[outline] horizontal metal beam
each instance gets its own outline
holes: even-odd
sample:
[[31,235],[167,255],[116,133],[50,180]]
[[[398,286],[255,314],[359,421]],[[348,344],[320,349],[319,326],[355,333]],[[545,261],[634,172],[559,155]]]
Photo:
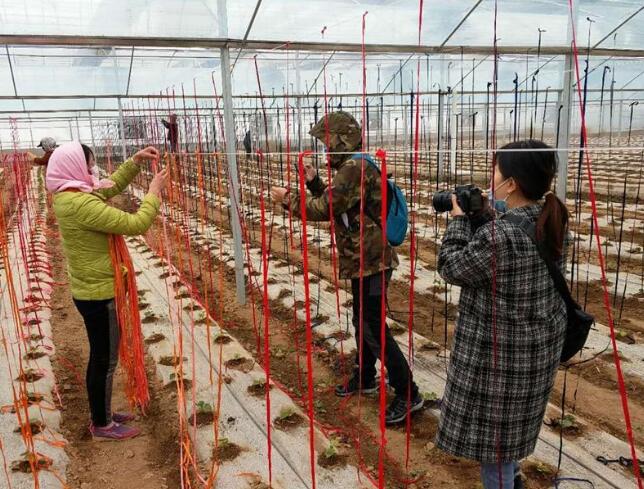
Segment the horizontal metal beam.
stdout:
[[[81,94],[71,95],[21,95],[17,97],[13,95],[0,95],[0,101],[5,100],[56,100],[119,99],[161,99],[172,98],[172,96],[164,94],[158,95],[151,95],[133,94],[127,95],[111,94],[91,95]],[[328,93],[327,99],[354,97],[362,100],[362,93]],[[221,98],[221,96],[207,95],[196,95],[187,94],[180,96],[188,100],[196,99],[207,100]],[[324,98],[324,94],[289,94],[288,98],[292,99],[299,98],[308,98],[313,99],[320,98]],[[388,96],[400,96],[401,91],[381,93],[377,92],[367,93],[365,97]],[[484,95],[488,92],[484,90],[458,90],[456,93],[466,95]],[[614,88],[613,93],[626,92],[644,92],[644,88]],[[261,96],[252,94],[254,95],[236,95],[232,98],[242,100],[247,99],[252,100],[261,98]],[[264,99],[285,99],[287,96],[283,94],[264,95]],[[433,95],[437,95],[437,90],[419,92],[420,96]],[[514,90],[498,90],[496,94],[514,94]],[[587,93],[600,93],[602,89],[588,89]],[[549,92],[552,93],[562,89],[556,88],[550,87]],[[535,93],[545,93],[546,89],[541,88],[535,91]],[[404,91],[403,94],[409,94],[409,91]],[[101,111],[101,108],[91,110]],[[81,110],[90,110],[86,108]]]
[[[192,48],[219,49],[225,47],[252,50],[324,51],[332,50],[350,52],[361,52],[362,45],[358,43],[291,42],[279,41],[212,38],[162,37],[104,36],[2,34],[0,38],[0,44],[19,45],[44,45],[94,47],[137,47]],[[369,53],[405,53],[470,55],[468,54],[489,55],[494,53],[494,46],[457,46],[378,44],[365,44],[365,51]],[[591,54],[599,56],[644,57],[644,49],[591,48]],[[498,55],[524,54],[536,54],[536,46],[497,46]],[[570,54],[571,46],[541,46],[541,55],[548,56]]]
[[[0,125],[9,122],[6,116],[11,114],[12,118],[20,119],[12,116],[19,114],[31,115],[34,120],[43,118],[41,117],[34,117],[34,114],[81,114],[80,121],[88,118],[81,115],[89,111],[86,107],[79,109],[48,109],[26,110],[0,110]],[[111,116],[107,114],[118,114],[119,109],[99,109],[90,111],[94,114],[105,114],[103,115],[93,115],[93,119],[116,119],[117,115]],[[167,113],[167,109],[151,108],[153,109],[143,109],[139,112],[130,113],[126,111],[126,116],[132,116],[136,117],[140,116],[147,117],[151,114],[163,114]],[[386,104],[383,106],[390,112],[402,111],[404,107],[400,105]],[[514,108],[514,102],[510,101],[506,102],[498,102],[496,107],[503,108]],[[186,114],[195,115],[198,111],[193,108],[177,110],[180,115]],[[631,98],[625,99],[615,99],[614,103],[626,102],[627,103],[640,100],[644,102],[644,97],[640,98]],[[601,98],[587,99],[587,105],[592,106],[599,105]],[[430,107],[432,110],[439,105],[435,102],[423,103],[423,108]],[[248,111],[247,109],[238,106],[234,108],[234,112],[240,114]],[[64,121],[70,118],[79,117],[73,115],[65,115],[58,118]],[[206,117],[210,114],[205,113],[202,106],[198,112],[202,117]],[[558,100],[552,100],[548,102],[548,106],[556,106]],[[474,106],[479,107],[484,106],[483,102],[476,102]],[[273,112],[278,109],[266,107],[267,112]],[[313,106],[303,106],[302,109],[312,110]],[[469,108],[469,102],[463,104],[464,108]],[[644,93],[644,89],[639,91]],[[25,115],[24,119],[29,118]],[[513,92],[505,92],[509,94]]]

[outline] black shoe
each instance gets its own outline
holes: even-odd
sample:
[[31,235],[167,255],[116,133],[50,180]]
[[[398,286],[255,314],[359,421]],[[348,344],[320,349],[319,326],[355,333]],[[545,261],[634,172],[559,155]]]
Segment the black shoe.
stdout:
[[348,382],[346,386],[343,384],[337,385],[335,389],[335,394],[340,397],[347,397],[357,393],[361,390],[361,394],[373,394],[378,392],[378,386],[374,378],[370,381],[363,381],[360,389],[359,381],[359,377],[353,376]]
[[517,475],[514,480],[514,489],[524,489],[525,486],[524,485],[523,480],[521,475]]
[[412,396],[411,405],[408,406],[406,397],[402,397],[396,396],[387,409],[385,419],[387,425],[397,424],[403,421],[407,418],[407,415],[422,409],[424,405],[424,399],[418,392]]

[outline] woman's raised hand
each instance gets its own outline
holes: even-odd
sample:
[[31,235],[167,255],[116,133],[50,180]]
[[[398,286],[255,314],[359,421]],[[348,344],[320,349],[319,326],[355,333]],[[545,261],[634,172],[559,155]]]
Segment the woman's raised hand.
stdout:
[[160,156],[160,154],[158,150],[152,146],[149,146],[137,152],[133,157],[133,159],[136,164],[140,164],[145,161],[158,160]]
[[159,197],[160,197],[163,190],[167,185],[169,181],[169,173],[167,169],[163,169],[155,175],[149,186],[149,192]]

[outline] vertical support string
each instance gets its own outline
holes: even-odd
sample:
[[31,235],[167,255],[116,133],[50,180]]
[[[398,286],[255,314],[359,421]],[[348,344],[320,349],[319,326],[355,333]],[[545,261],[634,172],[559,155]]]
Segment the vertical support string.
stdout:
[[[593,221],[596,232],[595,236],[597,247],[597,251],[601,273],[604,305],[607,315],[613,352],[613,357],[617,374],[617,379],[627,435],[633,462],[633,472],[636,478],[639,489],[644,487],[641,476],[633,432],[627,395],[615,333],[615,328],[609,294],[605,266],[605,261],[601,246],[600,229],[597,212],[597,206],[590,154],[586,150],[585,157]],[[587,129],[581,89],[578,51],[575,26],[573,21],[572,28],[572,47],[575,66],[576,84],[581,116],[581,131],[585,141],[587,138]],[[573,19],[573,0],[568,0],[569,10],[571,19]]]
[[300,209],[302,224],[302,239],[303,275],[305,299],[306,335],[307,365],[307,389],[308,403],[307,403],[309,422],[309,443],[312,489],[316,488],[315,464],[314,415],[313,382],[312,348],[313,344],[310,307],[309,275],[307,226],[305,174],[303,158],[311,154],[311,151],[299,152],[298,159],[299,182],[300,188]]

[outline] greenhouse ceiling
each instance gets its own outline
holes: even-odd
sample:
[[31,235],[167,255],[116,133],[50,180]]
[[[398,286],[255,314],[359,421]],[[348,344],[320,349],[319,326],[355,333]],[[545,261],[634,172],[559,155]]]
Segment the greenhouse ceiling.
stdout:
[[[422,32],[418,33],[418,0],[204,0],[76,0],[58,1],[32,0],[0,0],[0,38],[5,46],[0,55],[0,113],[34,113],[51,111],[86,111],[117,110],[117,98],[173,92],[212,97],[220,83],[220,46],[230,46],[233,63],[233,93],[238,96],[257,94],[256,62],[261,73],[265,94],[321,92],[317,82],[322,66],[328,67],[330,90],[359,93],[361,89],[361,25],[365,13],[367,88],[373,92],[392,90],[391,79],[400,74],[402,90],[412,89],[415,63],[407,63],[411,59],[423,59],[423,88],[454,86],[458,78],[476,66],[478,79],[467,83],[468,89],[483,90],[493,71],[494,0],[424,2]],[[524,83],[535,70],[540,70],[543,86],[560,87],[564,55],[568,52],[567,36],[569,15],[568,0],[498,1],[497,23],[500,89],[510,90],[515,73],[520,73]],[[576,3],[578,46],[592,49],[590,89],[598,90],[603,66],[620,67],[615,90],[644,90],[641,61],[644,50],[643,9],[641,0],[583,0]]]

